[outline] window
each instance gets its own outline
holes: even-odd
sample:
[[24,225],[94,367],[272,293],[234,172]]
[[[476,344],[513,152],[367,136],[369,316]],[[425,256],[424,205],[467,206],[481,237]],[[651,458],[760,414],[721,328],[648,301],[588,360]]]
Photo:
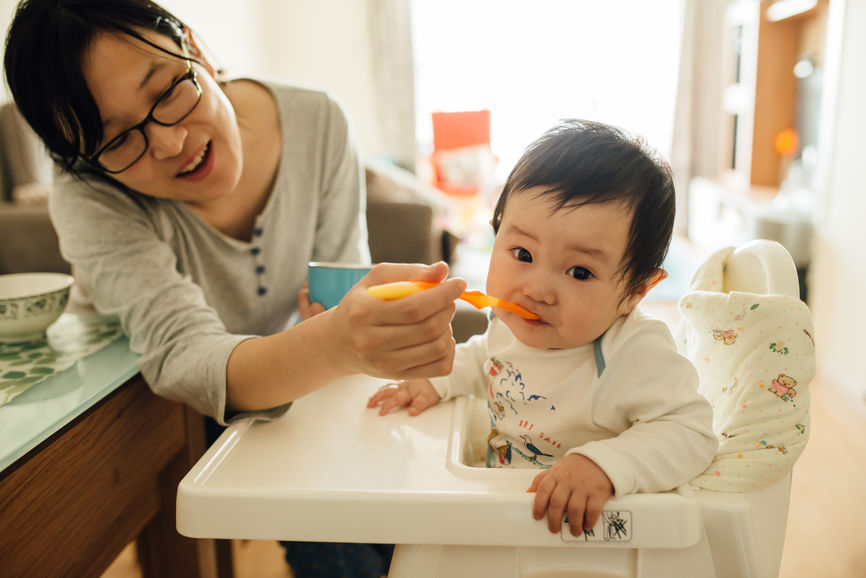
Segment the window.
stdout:
[[491,138],[493,151],[500,159],[498,177],[504,179],[525,146],[559,119],[567,117],[585,118],[614,124],[642,135],[665,156],[670,155],[681,41],[682,0],[609,0],[605,2],[585,0],[546,0],[538,2],[511,0],[412,0],[412,17],[415,78],[416,132],[421,152],[429,152],[432,141],[431,112],[438,110],[448,111],[490,109],[492,114]]

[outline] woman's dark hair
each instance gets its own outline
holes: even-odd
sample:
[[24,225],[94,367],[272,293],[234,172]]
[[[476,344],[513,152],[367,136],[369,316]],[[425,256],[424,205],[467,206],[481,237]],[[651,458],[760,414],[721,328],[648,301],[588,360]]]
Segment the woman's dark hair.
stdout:
[[672,174],[669,164],[641,138],[636,137],[621,129],[597,122],[568,119],[560,122],[527,147],[508,177],[495,208],[492,224],[495,232],[499,229],[508,198],[511,194],[537,187],[544,187],[543,195],[550,195],[555,210],[601,203],[622,202],[632,210],[632,220],[623,266],[619,272],[626,281],[625,299],[643,283],[652,278],[665,259],[672,235],[676,202]]
[[184,57],[155,45],[141,36],[141,31],[152,31],[172,39],[181,47],[184,25],[180,20],[158,5],[148,0],[23,0],[18,6],[7,36],[4,63],[7,82],[16,105],[28,123],[42,140],[52,156],[64,169],[72,171],[77,160],[94,152],[104,136],[100,113],[84,77],[81,64],[84,52],[99,32],[126,34],[173,56]]

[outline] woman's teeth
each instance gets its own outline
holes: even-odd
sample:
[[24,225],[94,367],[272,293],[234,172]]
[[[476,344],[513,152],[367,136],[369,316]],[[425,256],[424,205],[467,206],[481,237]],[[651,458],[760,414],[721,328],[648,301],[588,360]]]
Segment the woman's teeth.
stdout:
[[209,149],[210,144],[209,142],[194,159],[185,167],[177,174],[180,176],[187,174],[195,170],[204,159]]

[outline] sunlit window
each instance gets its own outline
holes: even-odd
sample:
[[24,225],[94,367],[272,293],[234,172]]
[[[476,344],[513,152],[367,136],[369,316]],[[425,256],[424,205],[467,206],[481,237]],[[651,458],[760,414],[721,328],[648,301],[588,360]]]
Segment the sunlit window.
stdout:
[[431,112],[491,109],[492,121],[491,136],[493,152],[500,158],[499,173],[507,173],[525,146],[560,118],[571,117],[591,119],[618,125],[645,136],[664,156],[670,154],[681,40],[681,0],[412,0],[412,10],[415,63],[416,132],[421,151],[429,151],[432,145]]

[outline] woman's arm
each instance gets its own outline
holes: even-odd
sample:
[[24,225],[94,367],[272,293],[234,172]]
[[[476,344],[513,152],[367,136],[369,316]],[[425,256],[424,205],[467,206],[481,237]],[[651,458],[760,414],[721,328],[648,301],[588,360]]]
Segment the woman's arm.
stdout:
[[376,266],[342,301],[338,307],[322,313],[276,335],[243,341],[233,351],[227,364],[227,406],[230,411],[252,411],[276,406],[292,401],[341,377],[357,373],[396,379],[447,375],[452,367],[455,343],[451,334],[450,322],[455,309],[454,302],[467,286],[462,279],[446,280],[438,287],[395,301],[385,301],[366,295],[366,287],[399,280],[444,281],[448,268],[442,263],[431,266],[385,264]]

